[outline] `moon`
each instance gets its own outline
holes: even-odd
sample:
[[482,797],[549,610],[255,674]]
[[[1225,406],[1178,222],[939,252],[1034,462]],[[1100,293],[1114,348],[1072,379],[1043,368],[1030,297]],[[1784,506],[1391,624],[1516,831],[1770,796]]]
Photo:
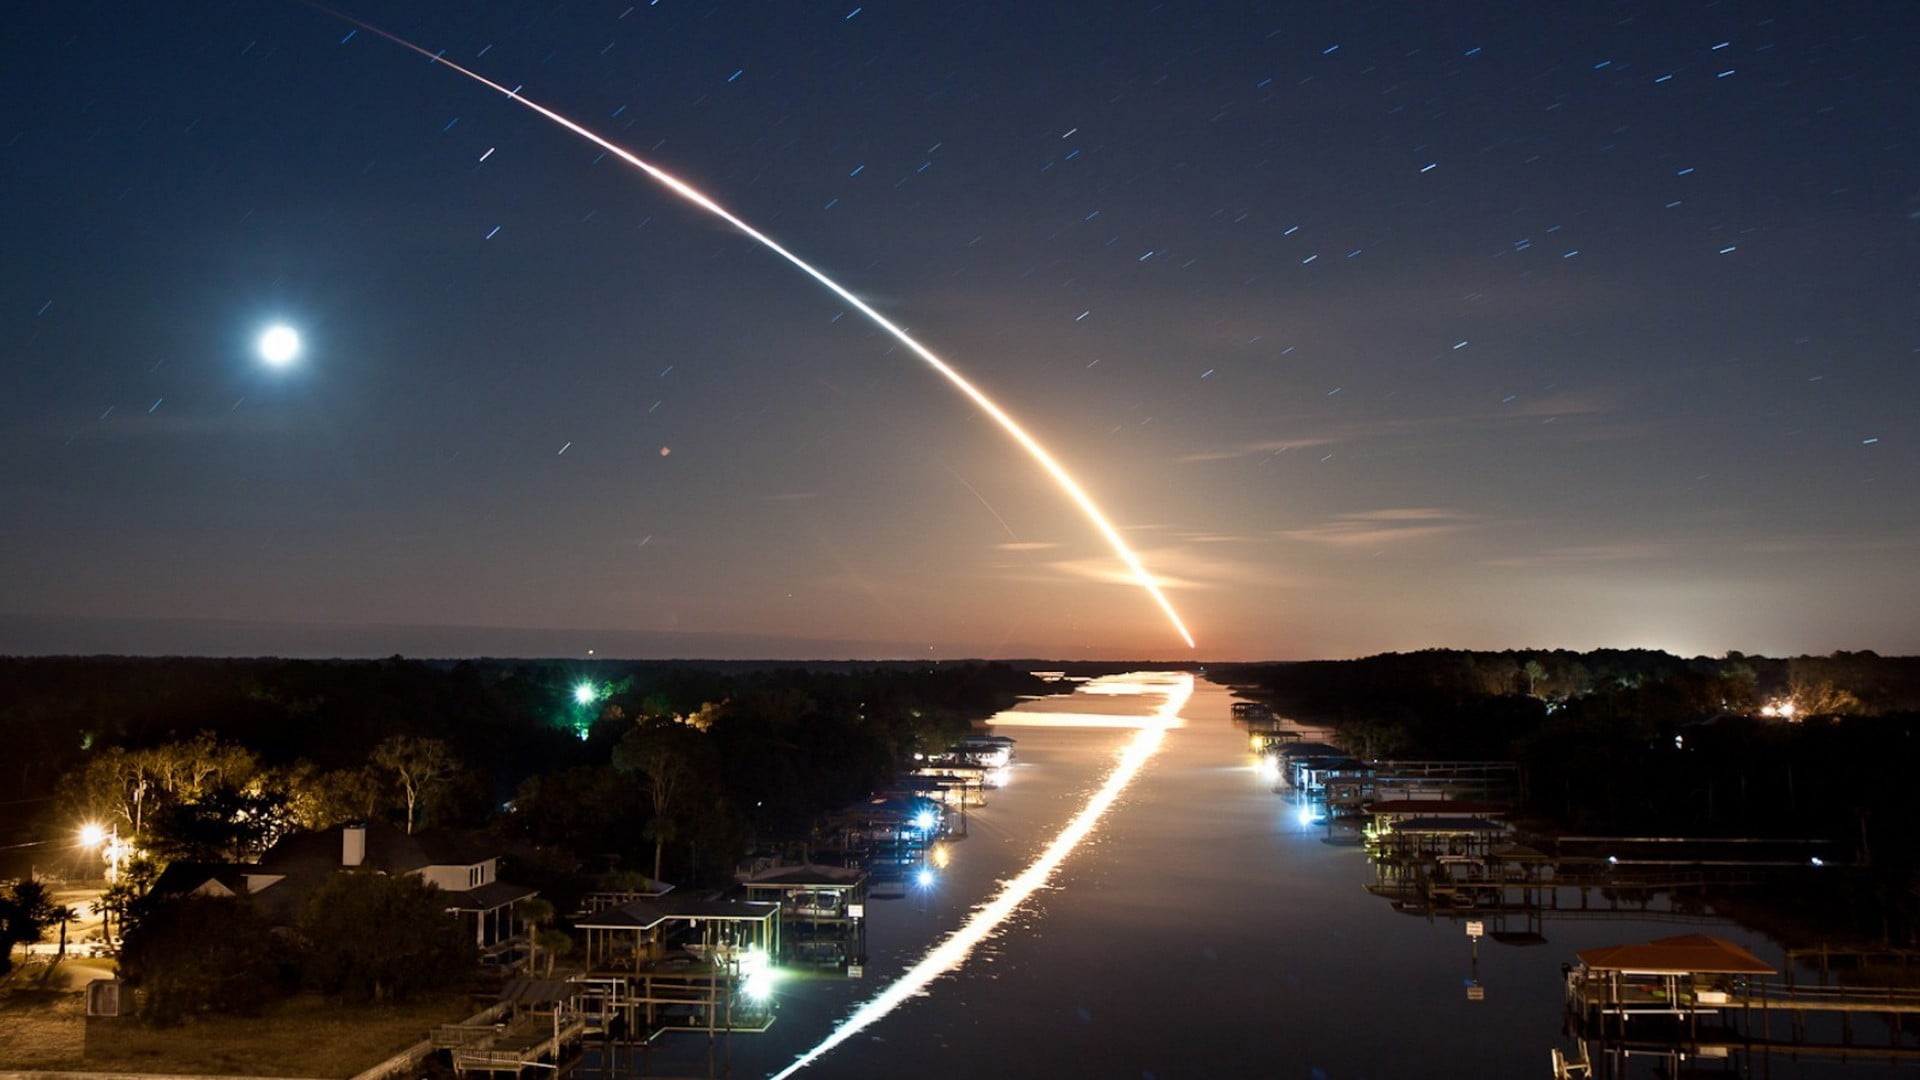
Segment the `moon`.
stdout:
[[261,332],[256,343],[257,351],[262,361],[272,368],[283,368],[292,364],[301,352],[301,338],[296,330],[284,324],[276,324]]

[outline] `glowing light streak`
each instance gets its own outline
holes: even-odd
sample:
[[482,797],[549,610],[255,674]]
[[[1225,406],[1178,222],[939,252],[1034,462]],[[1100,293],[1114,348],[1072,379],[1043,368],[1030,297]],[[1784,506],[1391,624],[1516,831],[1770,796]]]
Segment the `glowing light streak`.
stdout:
[[1143,726],[1124,749],[1117,764],[1081,810],[1021,874],[1005,883],[993,899],[976,909],[968,921],[937,944],[901,977],[852,1013],[821,1042],[771,1078],[781,1080],[800,1071],[921,992],[937,977],[962,965],[977,946],[1037,890],[1045,886],[1054,871],[1094,827],[1160,747],[1167,729],[1178,725],[1178,715],[1193,691],[1193,676],[1184,673],[1158,687],[1164,687],[1166,698],[1153,717],[1136,721]]
[[1089,495],[1061,464],[1009,414],[946,362],[853,293],[686,182],[648,162],[572,120],[496,82],[405,39],[321,4],[309,3],[311,7],[392,42],[495,91],[582,138],[641,171],[688,202],[717,217],[790,263],[852,306],[918,356],[981,409],[1015,440],[1083,513],[1191,649],[1196,642],[1156,581]]

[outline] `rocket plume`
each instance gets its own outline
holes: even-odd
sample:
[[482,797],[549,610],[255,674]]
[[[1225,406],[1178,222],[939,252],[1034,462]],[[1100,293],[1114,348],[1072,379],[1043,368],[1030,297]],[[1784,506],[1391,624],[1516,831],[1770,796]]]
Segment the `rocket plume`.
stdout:
[[318,3],[307,5],[407,49],[495,91],[640,170],[683,199],[722,220],[801,270],[911,350],[989,416],[1035,460],[1091,523],[1163,613],[1190,649],[1196,642],[1158,584],[1095,502],[1072,475],[1007,412],[945,361],[847,289],[692,186],[568,118],[457,63],[380,28]]

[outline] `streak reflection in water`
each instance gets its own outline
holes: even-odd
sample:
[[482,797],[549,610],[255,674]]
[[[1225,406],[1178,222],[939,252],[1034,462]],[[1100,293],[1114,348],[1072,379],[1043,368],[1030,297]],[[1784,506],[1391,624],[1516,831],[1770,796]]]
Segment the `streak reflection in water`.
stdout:
[[1193,676],[1183,673],[1146,680],[1101,679],[1100,694],[1162,694],[1165,699],[1153,714],[1144,718],[1082,713],[1004,713],[994,721],[999,726],[1138,726],[1140,730],[1125,746],[1115,767],[1076,815],[1021,874],[1005,883],[999,892],[895,981],[852,1013],[821,1042],[778,1073],[774,1080],[794,1075],[922,991],[937,977],[960,967],[981,944],[1038,889],[1045,886],[1055,869],[1091,831],[1163,743],[1166,729],[1180,725],[1179,712],[1193,692]]

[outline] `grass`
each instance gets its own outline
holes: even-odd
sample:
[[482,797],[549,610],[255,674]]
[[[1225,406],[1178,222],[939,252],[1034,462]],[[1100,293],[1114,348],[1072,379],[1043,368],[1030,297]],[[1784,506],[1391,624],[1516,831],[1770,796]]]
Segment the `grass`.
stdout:
[[476,1010],[467,994],[449,993],[389,1006],[344,1006],[316,995],[297,995],[272,1004],[258,1017],[203,1017],[176,1028],[151,1029],[132,1018],[85,1018],[83,994],[57,986],[37,965],[0,984],[0,1068],[303,1077],[349,1077],[422,1039],[436,1025],[458,1021]]

